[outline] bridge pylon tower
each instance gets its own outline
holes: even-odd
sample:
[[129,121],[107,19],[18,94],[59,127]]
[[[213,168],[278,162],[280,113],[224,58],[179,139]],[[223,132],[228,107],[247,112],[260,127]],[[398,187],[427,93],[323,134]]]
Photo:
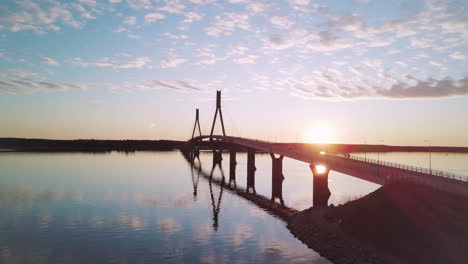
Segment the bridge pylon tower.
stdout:
[[213,134],[216,121],[218,112],[219,112],[221,125],[223,134],[223,136],[226,136],[225,130],[222,113],[221,108],[221,92],[222,91],[218,90],[216,92],[216,109],[214,117],[210,134],[210,141],[212,141]]
[[193,139],[194,137],[197,126],[198,126],[199,137],[200,136],[202,136],[200,123],[199,120],[199,110],[197,107],[196,112],[196,114],[195,121],[193,129],[192,136],[191,138]]

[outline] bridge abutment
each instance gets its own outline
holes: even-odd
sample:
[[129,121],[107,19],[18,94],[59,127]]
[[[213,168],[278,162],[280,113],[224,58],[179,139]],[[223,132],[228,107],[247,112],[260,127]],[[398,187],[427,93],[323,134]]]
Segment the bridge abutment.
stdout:
[[328,178],[330,169],[326,166],[324,171],[319,171],[314,163],[309,165],[313,175],[313,206],[327,206],[328,204],[328,200],[331,195],[331,193],[328,186]]
[[284,180],[284,176],[282,172],[282,167],[283,156],[279,156],[277,159],[273,153],[269,153],[272,159],[272,195],[271,199],[272,203],[277,197],[279,199],[281,204],[284,205],[284,202],[282,192],[282,185]]
[[255,164],[255,150],[249,148],[247,152],[247,190],[248,192],[251,188],[255,194],[256,193],[255,186],[255,173],[256,169]]

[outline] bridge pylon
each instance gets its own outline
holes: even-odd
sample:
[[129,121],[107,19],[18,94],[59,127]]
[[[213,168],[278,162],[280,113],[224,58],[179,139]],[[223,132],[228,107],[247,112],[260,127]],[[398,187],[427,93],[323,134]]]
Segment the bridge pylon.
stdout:
[[196,112],[196,114],[195,121],[193,129],[192,136],[191,138],[193,139],[194,137],[197,126],[198,126],[199,137],[200,136],[202,136],[200,123],[199,120],[199,110],[197,107]]
[[214,117],[210,134],[210,141],[212,141],[213,134],[216,121],[218,112],[219,112],[221,125],[223,134],[223,136],[226,136],[225,130],[222,113],[221,108],[221,92],[222,91],[218,90],[216,92],[216,108]]

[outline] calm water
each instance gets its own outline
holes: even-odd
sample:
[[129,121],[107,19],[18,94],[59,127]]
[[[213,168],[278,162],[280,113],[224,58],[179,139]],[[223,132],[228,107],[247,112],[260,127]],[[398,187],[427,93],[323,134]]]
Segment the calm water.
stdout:
[[[191,169],[179,152],[139,152],[129,155],[115,152],[108,154],[57,153],[0,153],[0,263],[181,263],[329,263],[315,252],[305,246],[291,235],[283,222],[244,199],[213,184],[204,178],[192,178]],[[300,210],[312,206],[312,177],[307,164],[285,158],[283,192],[286,205]],[[357,198],[375,190],[380,186],[331,171],[329,181],[332,194],[329,203],[338,204]],[[266,155],[257,155],[256,191],[269,197],[271,193],[271,158]],[[238,154],[237,186],[246,186],[246,154]],[[201,163],[207,173],[211,167],[211,154],[201,153]],[[228,179],[228,155],[224,154],[223,168]],[[221,172],[215,169],[214,177],[220,178]],[[194,183],[197,188],[197,194],[194,198]],[[461,157],[467,165],[466,155]],[[218,214],[218,221],[213,219]]]
[[431,160],[431,168],[436,170],[440,170],[448,172],[456,173],[456,174],[468,176],[468,153],[433,153],[429,156],[429,152],[390,152],[386,153],[379,153],[381,154],[373,153],[358,153],[352,154],[377,160],[377,159],[409,165],[425,168],[429,168],[429,163]]

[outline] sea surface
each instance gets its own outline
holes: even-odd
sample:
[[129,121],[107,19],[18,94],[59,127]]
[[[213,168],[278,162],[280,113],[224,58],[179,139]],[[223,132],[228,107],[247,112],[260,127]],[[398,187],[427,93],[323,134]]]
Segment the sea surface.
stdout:
[[[0,263],[330,263],[289,234],[285,222],[241,197],[199,175],[178,151],[168,152],[140,152],[130,153],[114,152],[103,154],[71,153],[0,153]],[[312,206],[312,175],[307,164],[285,158],[283,168],[285,179],[283,186],[284,201],[287,206],[302,210]],[[328,204],[340,204],[363,196],[377,189],[379,185],[332,171],[329,177],[329,186],[332,193]],[[268,155],[256,154],[256,192],[267,197],[271,196],[271,159]],[[432,154],[432,164],[438,168],[461,173],[468,173],[468,154]],[[401,153],[399,157],[395,154],[381,154],[379,158],[400,162],[409,161],[406,155],[410,155],[415,165],[424,165],[425,153]],[[246,187],[246,154],[237,153],[236,183],[238,187]],[[229,156],[225,153],[222,168],[217,168],[212,172],[215,179],[229,178]],[[210,175],[212,167],[212,154],[202,152],[200,165],[203,171]]]

